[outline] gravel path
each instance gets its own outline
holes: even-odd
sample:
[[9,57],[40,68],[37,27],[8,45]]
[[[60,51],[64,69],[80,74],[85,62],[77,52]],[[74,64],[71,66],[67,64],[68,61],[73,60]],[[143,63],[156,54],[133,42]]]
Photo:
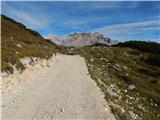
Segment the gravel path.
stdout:
[[114,115],[110,111],[110,109],[103,97],[103,95],[100,90],[95,83],[90,77],[83,57],[77,56],[57,55],[56,62],[49,67],[44,69],[40,71],[41,72],[36,74],[31,78],[35,78],[35,82],[29,85],[24,89],[23,94],[17,96],[15,100],[9,105],[5,105],[2,109],[2,118],[5,119],[43,119],[47,120],[56,119],[92,119],[111,120],[115,120]]

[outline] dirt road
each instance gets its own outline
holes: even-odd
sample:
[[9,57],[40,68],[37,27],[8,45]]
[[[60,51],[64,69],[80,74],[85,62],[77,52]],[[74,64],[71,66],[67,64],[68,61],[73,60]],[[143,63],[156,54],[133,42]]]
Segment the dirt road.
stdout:
[[109,107],[103,97],[103,95],[100,90],[95,83],[90,77],[83,57],[77,56],[57,55],[55,63],[44,69],[39,72],[32,77],[35,81],[34,83],[28,85],[24,90],[22,94],[18,96],[9,104],[4,105],[2,109],[2,118],[5,119],[44,119],[50,120],[51,119],[88,119],[115,120],[114,115],[110,111]]

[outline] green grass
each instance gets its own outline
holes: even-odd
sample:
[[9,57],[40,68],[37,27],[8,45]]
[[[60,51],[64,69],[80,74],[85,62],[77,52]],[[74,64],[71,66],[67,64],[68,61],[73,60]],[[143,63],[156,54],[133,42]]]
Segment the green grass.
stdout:
[[2,14],[1,15],[1,19],[5,19],[13,23],[18,25],[20,27],[25,28],[27,27],[22,24],[22,23],[15,21],[15,20],[8,17]]
[[[46,58],[46,59],[50,57],[54,54],[55,50],[55,45],[54,45],[47,40],[41,37],[41,35],[33,30],[26,28],[23,24],[19,23],[14,20],[3,15],[1,17],[1,26],[2,24],[1,33],[1,70],[4,71],[8,72],[13,73],[13,67],[9,64],[15,65],[17,69],[24,70],[25,68],[21,62],[20,63],[20,58],[27,57],[25,56],[31,57],[31,56],[33,57]],[[20,46],[20,47],[18,46],[19,44]]]
[[[112,110],[119,120],[132,120],[131,116],[129,112],[130,111],[131,111],[139,116],[137,119],[150,120],[158,120],[160,117],[156,116],[159,114],[160,110],[160,68],[157,66],[147,65],[143,58],[143,57],[147,55],[149,53],[144,53],[134,49],[128,48],[111,47],[111,48],[103,46],[104,47],[91,46],[93,47],[86,47],[76,50],[77,54],[79,54],[85,58],[87,63],[88,69],[92,78],[97,84],[105,94],[105,99],[110,102],[110,107],[111,105]],[[113,85],[117,86],[111,91],[119,96],[115,96],[111,94],[107,91],[107,87],[111,86],[109,85]],[[128,90],[128,86],[133,83],[136,87],[134,90]],[[121,112],[120,108],[122,108],[127,112],[123,113]],[[143,106],[144,110],[139,107]],[[127,93],[124,91],[127,90]],[[133,98],[132,100],[129,98]]]
[[160,54],[160,44],[155,42],[151,42],[141,41],[127,41],[123,43],[121,43],[121,42],[115,45],[112,46],[121,47],[127,47],[131,48],[136,49],[143,52],[148,52],[156,54]]
[[[105,98],[109,103],[113,112],[118,120],[133,120],[131,113],[139,116],[135,120],[160,120],[160,63],[160,59],[159,44],[147,42],[128,42],[123,44],[119,44],[114,47],[109,47],[103,44],[97,44],[81,48],[75,48],[62,46],[58,46],[43,38],[42,38],[40,34],[32,30],[30,30],[23,25],[7,17],[2,15],[2,28],[1,47],[2,51],[1,58],[1,69],[8,72],[13,73],[13,68],[9,65],[11,64],[15,65],[20,70],[26,69],[20,61],[20,57],[21,58],[28,56],[44,58],[48,59],[54,53],[58,52],[63,54],[72,55],[78,54],[85,58],[86,63],[90,74],[92,79],[96,82],[103,92],[105,96]],[[128,90],[128,85],[132,84],[136,86],[136,88],[132,90]],[[18,44],[21,46],[19,48]]]

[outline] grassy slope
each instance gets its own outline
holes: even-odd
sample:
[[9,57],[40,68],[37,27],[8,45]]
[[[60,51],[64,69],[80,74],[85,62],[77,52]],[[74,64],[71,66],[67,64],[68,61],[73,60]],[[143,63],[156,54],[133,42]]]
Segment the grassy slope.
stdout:
[[[21,69],[25,69],[23,65],[20,63],[19,59],[24,57],[27,56],[31,56],[43,58],[47,58],[51,56],[54,53],[55,49],[53,45],[46,40],[40,36],[40,34],[32,30],[27,28],[23,25],[3,15],[1,15],[1,48],[2,52],[1,57],[2,71],[7,71],[12,73],[13,72],[13,68],[9,65],[10,63],[14,65],[16,65],[16,67]],[[20,48],[19,46],[20,44]]]
[[[135,49],[124,47],[110,47],[102,45],[95,45],[89,46],[78,49],[73,50],[73,48],[65,47],[58,47],[58,51],[64,54],[79,54],[85,58],[90,74],[93,80],[95,80],[97,84],[105,94],[105,99],[109,102],[112,109],[118,120],[141,120],[139,119],[146,120],[160,120],[160,67],[151,64],[145,61],[151,58],[149,56],[153,55],[155,57],[153,53],[146,52],[142,52]],[[135,85],[136,88],[132,90],[129,90],[128,87],[130,84]]]
[[[104,92],[106,100],[110,102],[110,105],[117,118],[117,119],[126,120],[140,119],[141,118],[144,120],[159,120],[160,118],[160,67],[158,67],[159,63],[159,52],[155,53],[153,51],[142,51],[140,46],[137,51],[135,47],[127,48],[131,45],[123,46],[110,47],[100,44],[99,46],[98,44],[77,49],[62,46],[58,46],[54,45],[48,41],[43,39],[38,33],[32,30],[28,29],[23,25],[9,18],[2,16],[2,64],[2,70],[13,72],[13,68],[8,63],[15,64],[19,68],[24,69],[24,66],[20,63],[19,59],[26,56],[34,56],[43,58],[47,58],[51,56],[55,51],[60,52],[64,54],[79,54],[85,58],[90,74],[93,80],[95,80],[97,84],[101,89]],[[133,84],[137,87],[132,90],[128,90],[128,85]],[[139,116],[137,119],[136,115],[133,117],[134,113]],[[22,45],[18,48],[17,44]],[[156,44],[152,44],[153,46]],[[150,48],[154,49],[153,47]]]
[[[144,120],[156,120],[160,119],[160,68],[152,65],[148,64],[144,61],[144,57],[148,56],[149,53],[143,53],[139,51],[132,49],[128,48],[108,47],[95,47],[85,47],[78,50],[78,53],[83,56],[86,60],[87,65],[92,78],[96,81],[98,85],[102,90],[105,94],[106,100],[110,101],[112,110],[117,115],[117,119],[124,120],[140,119],[141,118]],[[136,88],[132,90],[128,90],[128,86],[132,84],[136,86]],[[136,118],[136,116],[133,118],[131,117],[134,113],[140,116]],[[119,108],[124,108],[125,112],[121,109]]]

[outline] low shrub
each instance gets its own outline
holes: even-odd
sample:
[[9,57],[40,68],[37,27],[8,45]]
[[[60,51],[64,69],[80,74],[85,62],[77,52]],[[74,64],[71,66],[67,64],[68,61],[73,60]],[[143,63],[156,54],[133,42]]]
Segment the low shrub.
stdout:
[[112,46],[115,47],[129,47],[135,49],[136,49],[143,52],[148,52],[156,54],[160,54],[160,44],[155,42],[151,42],[141,41],[127,41],[123,43],[119,43],[115,45]]

